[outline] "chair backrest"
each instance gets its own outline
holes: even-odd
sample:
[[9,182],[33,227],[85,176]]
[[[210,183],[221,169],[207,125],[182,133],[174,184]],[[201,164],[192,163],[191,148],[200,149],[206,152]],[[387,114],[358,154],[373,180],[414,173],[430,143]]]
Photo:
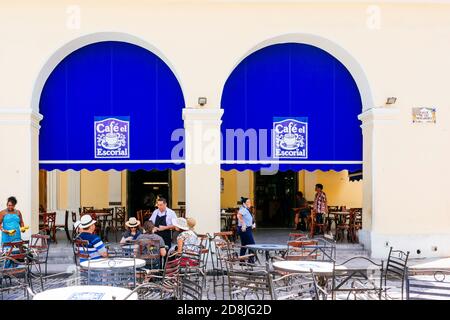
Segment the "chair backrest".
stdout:
[[284,257],[287,260],[313,260],[317,259],[318,253],[311,254],[313,249],[305,247],[312,246],[317,246],[319,242],[316,240],[295,240],[287,242],[288,248]]
[[163,278],[167,281],[169,281],[175,284],[178,284],[180,273],[181,256],[176,253],[178,252],[173,252],[172,254],[168,256],[165,264],[164,269]]
[[393,250],[393,247],[390,247],[389,253],[384,276],[384,280],[385,284],[386,284],[389,277],[396,278],[401,280],[401,296],[403,300],[403,296],[404,288],[407,276],[407,264],[409,255],[409,251],[405,252],[400,250]]
[[19,241],[8,242],[2,243],[2,248],[3,254],[17,260],[20,260],[25,259],[26,255],[27,256],[29,240],[21,240]]
[[145,239],[141,239],[136,241],[136,245],[138,246],[137,250],[136,257],[142,259],[146,261],[146,265],[152,269],[156,269],[160,267],[160,257],[161,259],[160,250],[160,242],[157,240]]
[[344,299],[381,299],[383,288],[383,282],[384,264],[382,260],[379,264],[364,256],[355,256],[339,264],[333,263],[332,288],[332,296],[334,300],[338,294],[342,292]]
[[92,206],[88,207],[82,207],[82,209],[81,213],[82,213],[84,214],[90,212],[88,211],[93,211],[94,209],[94,207]]
[[74,211],[71,212],[72,221],[74,224],[77,220],[77,213]]
[[[336,260],[336,244],[334,240],[318,237],[316,237],[312,240],[298,241],[300,242],[293,241],[292,244],[296,244],[299,246],[296,248],[291,245],[291,250],[293,255],[295,251],[299,251],[299,256],[302,257],[296,260],[313,260],[328,261],[332,262]],[[292,258],[294,260],[296,259]]]
[[76,265],[79,266],[80,259],[89,260],[90,260],[89,250],[88,252],[89,241],[76,238],[73,242],[73,244],[74,260]]
[[408,274],[406,285],[406,300],[450,300],[450,270],[430,269],[422,274]]
[[124,224],[126,220],[126,208],[124,207],[115,207],[115,219],[119,221],[123,221]]
[[40,259],[45,258],[45,260],[48,256],[50,241],[49,243],[50,236],[46,235],[38,234],[32,234],[30,240],[29,248],[32,249],[38,254]]
[[190,279],[187,277],[183,277],[181,281],[181,299],[184,300],[202,300],[203,287],[201,282]]
[[296,232],[292,233],[289,233],[288,237],[288,241],[297,240],[304,240],[308,239],[308,235],[307,233],[303,233]]
[[407,263],[409,255],[409,251],[405,252],[400,250],[393,250],[393,247],[390,247],[388,258],[386,265],[386,276],[390,275],[396,278],[404,280],[407,274]]
[[255,300],[274,299],[273,287],[271,282],[272,280],[271,274],[264,270],[257,270],[255,271],[243,269],[242,263],[237,262],[227,261],[228,289],[231,301],[232,300],[246,299]]
[[218,237],[226,241],[231,241],[231,237],[233,236],[233,232],[231,231],[224,231],[222,232],[217,232],[213,234],[214,238]]
[[51,229],[55,226],[56,222],[56,212],[44,212],[42,215],[44,228],[48,228]]

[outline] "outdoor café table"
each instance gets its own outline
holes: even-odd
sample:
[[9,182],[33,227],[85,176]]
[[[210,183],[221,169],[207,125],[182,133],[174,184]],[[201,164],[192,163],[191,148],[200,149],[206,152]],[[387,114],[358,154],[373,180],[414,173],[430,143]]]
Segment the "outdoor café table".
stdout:
[[[326,261],[313,261],[305,260],[303,261],[278,261],[273,263],[274,270],[280,271],[286,273],[308,273],[312,270],[315,275],[319,277],[319,285],[325,288],[327,281],[328,277],[332,276],[333,272],[333,263]],[[344,266],[340,266],[336,268],[340,270],[348,269]]]
[[145,266],[146,262],[142,259],[126,258],[115,258],[111,259],[105,258],[98,259],[87,261],[80,262],[80,266],[84,268],[99,269],[106,269],[123,268],[127,268],[135,266],[136,268],[140,268]]
[[271,262],[270,255],[269,253],[272,251],[276,253],[283,253],[287,251],[288,247],[287,245],[273,244],[253,244],[249,245],[244,246],[249,249],[254,250],[258,253],[265,253],[266,262]]
[[[129,289],[109,286],[93,286],[85,285],[83,286],[73,286],[51,289],[41,292],[37,294],[33,297],[33,300],[122,300],[133,291]],[[137,293],[133,293],[128,299],[133,300],[138,300]]]

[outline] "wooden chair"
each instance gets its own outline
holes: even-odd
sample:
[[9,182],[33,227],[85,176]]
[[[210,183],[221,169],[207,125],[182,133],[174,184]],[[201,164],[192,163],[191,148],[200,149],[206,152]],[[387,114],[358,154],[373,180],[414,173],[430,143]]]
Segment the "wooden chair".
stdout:
[[351,227],[354,223],[354,212],[350,210],[349,215],[341,215],[341,218],[335,217],[336,226],[335,237],[336,241],[340,241],[344,240],[345,232],[347,233],[347,238],[350,242],[351,240]]
[[136,213],[136,219],[140,221],[141,223],[141,225],[143,225],[146,218],[152,215],[150,210],[138,210]]
[[317,213],[314,211],[313,210],[311,214],[310,231],[310,238],[313,238],[315,233],[316,233],[315,230],[317,227],[319,235],[320,234],[325,234],[327,230],[328,226],[326,218],[327,217],[323,217],[323,219],[322,223],[317,223],[317,221],[316,217]]
[[40,232],[44,232],[48,235],[49,235],[52,240],[56,243],[57,243],[56,236],[56,212],[44,212],[43,214],[42,212],[43,223],[40,227]]
[[116,207],[114,212],[113,221],[111,229],[114,233],[116,243],[117,241],[117,233],[119,232],[123,232],[126,230],[125,223],[127,220],[126,208],[124,207]]
[[351,208],[353,209],[349,209],[353,212],[353,219],[350,223],[350,230],[349,228],[350,234],[350,238],[351,242],[356,243],[359,241],[358,237],[358,233],[362,228],[362,209],[360,208]]

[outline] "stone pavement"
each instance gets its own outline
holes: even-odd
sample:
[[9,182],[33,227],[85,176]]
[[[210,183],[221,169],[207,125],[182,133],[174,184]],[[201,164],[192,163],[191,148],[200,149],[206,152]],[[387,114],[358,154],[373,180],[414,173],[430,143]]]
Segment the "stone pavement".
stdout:
[[[72,274],[76,269],[73,258],[73,250],[71,245],[65,237],[64,232],[58,232],[57,237],[58,243],[51,243],[50,248],[48,262],[48,277],[45,282],[44,289],[48,289],[54,287],[69,285],[64,278],[68,275],[62,277],[55,274],[66,272],[64,273]],[[255,243],[285,244],[288,239],[288,234],[293,231],[290,229],[258,229],[254,231]],[[354,256],[363,256],[369,258],[369,254],[362,244],[344,243],[337,243],[336,248],[336,259],[338,264]],[[213,276],[207,276],[208,289],[205,293],[205,299],[210,299],[215,297],[222,298],[221,290],[213,280]],[[391,298],[396,299],[400,298],[399,282],[395,281],[390,284],[394,287],[390,291]],[[23,292],[19,292],[6,297],[6,299],[25,299]],[[424,260],[415,259],[410,261],[409,265],[423,262]],[[380,259],[372,259],[374,262],[379,263]],[[109,237],[114,240],[114,235]],[[433,261],[431,258],[425,261]],[[36,284],[37,289],[40,286]],[[214,293],[214,288],[217,291]]]

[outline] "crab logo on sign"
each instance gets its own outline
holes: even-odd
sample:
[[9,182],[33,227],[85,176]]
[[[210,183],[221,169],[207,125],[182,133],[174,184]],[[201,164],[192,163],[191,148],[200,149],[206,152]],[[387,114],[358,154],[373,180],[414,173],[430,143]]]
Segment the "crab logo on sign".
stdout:
[[290,159],[294,158],[299,159],[308,159],[307,144],[308,122],[307,118],[284,118],[276,117],[273,119],[274,141],[274,157],[282,159]]
[[95,150],[95,158],[130,158],[129,147],[129,117],[95,117],[94,122]]

